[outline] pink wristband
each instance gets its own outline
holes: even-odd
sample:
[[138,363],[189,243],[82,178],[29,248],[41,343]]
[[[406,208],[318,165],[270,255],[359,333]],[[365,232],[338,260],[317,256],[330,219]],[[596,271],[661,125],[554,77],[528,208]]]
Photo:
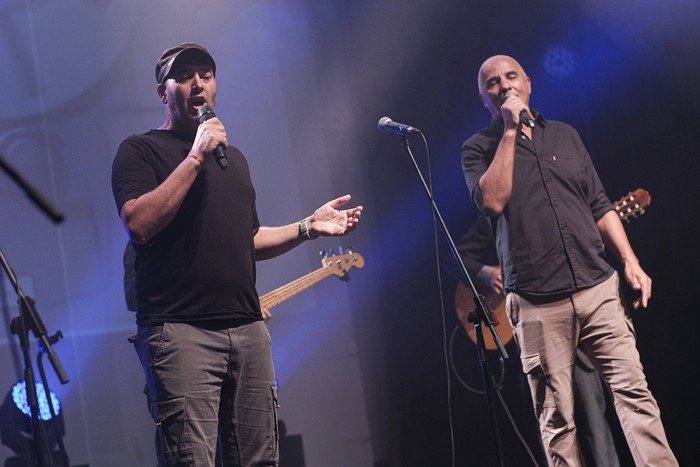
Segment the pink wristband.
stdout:
[[198,157],[195,154],[191,153],[186,157],[190,157],[192,158],[198,162],[200,166],[204,165],[204,162]]

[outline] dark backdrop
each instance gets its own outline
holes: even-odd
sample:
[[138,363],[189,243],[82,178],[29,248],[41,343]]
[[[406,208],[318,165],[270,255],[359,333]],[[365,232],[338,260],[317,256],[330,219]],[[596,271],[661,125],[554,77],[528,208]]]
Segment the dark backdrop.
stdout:
[[[469,201],[460,168],[460,145],[467,137],[488,124],[489,116],[477,98],[476,75],[480,63],[491,54],[506,53],[518,59],[534,83],[531,105],[549,118],[567,121],[579,129],[612,201],[641,186],[651,192],[652,206],[626,229],[643,266],[654,280],[654,294],[649,309],[633,313],[638,345],[651,388],[658,400],[672,447],[683,465],[693,465],[700,461],[692,432],[699,414],[689,382],[697,379],[697,346],[694,337],[698,322],[692,297],[698,280],[698,223],[694,218],[700,173],[700,140],[696,115],[700,97],[694,78],[700,70],[698,31],[690,25],[690,17],[698,19],[698,8],[686,2],[648,2],[607,5],[603,2],[503,2],[470,3],[450,2],[449,13],[425,10],[423,20],[406,29],[406,36],[419,37],[422,47],[402,48],[403,34],[387,39],[389,52],[411,57],[413,63],[392,80],[393,99],[367,103],[365,112],[378,118],[385,114],[397,121],[419,127],[428,138],[435,199],[455,240],[464,232],[476,214]],[[363,141],[361,162],[372,191],[373,211],[379,211],[383,227],[372,234],[370,253],[381,258],[384,282],[378,320],[384,328],[386,359],[394,377],[390,400],[395,410],[396,445],[389,465],[404,466],[449,465],[453,446],[458,465],[493,465],[494,455],[483,396],[465,390],[446,367],[444,338],[456,325],[451,302],[455,283],[444,277],[439,285],[436,258],[449,254],[441,233],[435,233],[430,208],[414,170],[395,135],[380,135]],[[507,424],[500,422],[510,465],[530,465]],[[461,369],[478,383],[478,365],[473,350],[462,342],[453,349],[460,355]],[[419,139],[411,137],[412,147],[427,177],[426,154]],[[547,57],[560,68],[547,72]],[[449,421],[454,423],[456,438],[451,438]]]

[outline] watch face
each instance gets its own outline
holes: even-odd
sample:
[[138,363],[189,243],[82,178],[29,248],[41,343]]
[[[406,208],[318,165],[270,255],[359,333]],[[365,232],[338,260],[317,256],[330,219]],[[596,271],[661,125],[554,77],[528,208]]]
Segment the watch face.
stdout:
[[137,9],[124,4],[134,0],[117,1],[109,0],[64,0],[60,1],[40,0],[29,2],[17,0],[3,0],[0,4],[0,75],[3,79],[3,101],[0,107],[0,120],[22,118],[46,112],[73,99],[95,84],[116,59],[129,36]]

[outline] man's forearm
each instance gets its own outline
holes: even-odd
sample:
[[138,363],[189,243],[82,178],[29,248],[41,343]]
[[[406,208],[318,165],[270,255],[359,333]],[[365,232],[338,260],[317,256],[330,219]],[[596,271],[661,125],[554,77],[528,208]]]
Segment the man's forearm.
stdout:
[[162,184],[152,191],[143,195],[138,198],[127,201],[121,208],[121,219],[129,235],[134,242],[140,244],[146,243],[163,230],[174,218],[197,175],[202,166],[200,162],[191,157],[187,157]]
[[514,170],[514,158],[517,135],[517,129],[510,129],[505,131],[497,149],[493,160],[490,166],[480,179],[479,184],[483,199],[484,209],[489,215],[499,215],[504,209],[511,196]]

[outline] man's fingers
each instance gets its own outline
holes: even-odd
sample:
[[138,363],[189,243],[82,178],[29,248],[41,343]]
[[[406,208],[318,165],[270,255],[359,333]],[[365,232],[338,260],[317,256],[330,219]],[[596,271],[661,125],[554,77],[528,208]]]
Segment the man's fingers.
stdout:
[[332,208],[336,209],[346,204],[350,201],[351,197],[352,196],[348,194],[343,196],[342,196],[333,200],[328,203]]

